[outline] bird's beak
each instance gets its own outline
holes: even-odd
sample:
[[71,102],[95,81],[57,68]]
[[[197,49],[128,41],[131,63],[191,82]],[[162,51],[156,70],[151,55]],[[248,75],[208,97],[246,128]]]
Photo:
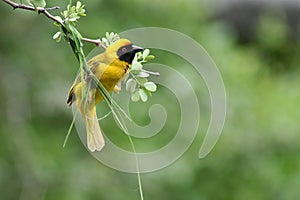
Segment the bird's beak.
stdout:
[[132,45],[132,51],[136,53],[139,52],[143,51],[143,48],[135,45]]

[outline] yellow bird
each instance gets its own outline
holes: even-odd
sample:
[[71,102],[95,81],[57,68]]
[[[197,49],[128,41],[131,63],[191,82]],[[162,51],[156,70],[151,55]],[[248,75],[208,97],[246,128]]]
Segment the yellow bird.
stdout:
[[[121,90],[116,84],[122,79],[127,72],[129,67],[133,60],[136,53],[144,50],[140,47],[133,45],[132,42],[126,39],[119,39],[106,48],[105,52],[98,55],[89,60],[88,63],[91,71],[95,76],[102,84],[108,92]],[[104,99],[101,93],[94,84],[87,84],[87,80],[90,80],[86,76],[84,82],[81,81],[81,76],[79,75],[75,80],[69,92],[67,100],[67,105],[71,106],[74,101],[76,102],[76,106],[80,113],[82,117],[86,127],[87,137],[87,146],[91,152],[100,151],[104,147],[105,143],[98,121],[96,110],[96,105]],[[85,101],[82,97],[82,91],[86,92]],[[89,88],[87,93],[87,87]]]

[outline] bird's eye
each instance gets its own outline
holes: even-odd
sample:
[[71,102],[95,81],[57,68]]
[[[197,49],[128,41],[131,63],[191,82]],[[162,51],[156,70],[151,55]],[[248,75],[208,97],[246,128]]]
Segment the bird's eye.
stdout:
[[127,51],[127,48],[125,47],[124,47],[120,50],[124,53],[128,52]]

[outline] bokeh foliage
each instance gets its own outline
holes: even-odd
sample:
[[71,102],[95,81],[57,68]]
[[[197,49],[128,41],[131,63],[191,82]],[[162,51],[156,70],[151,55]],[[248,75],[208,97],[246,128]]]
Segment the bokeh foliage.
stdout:
[[[300,197],[299,188],[300,182],[299,107],[300,92],[299,87],[299,34],[292,40],[287,36],[290,29],[285,21],[274,18],[266,12],[260,19],[252,40],[247,44],[240,44],[235,31],[220,19],[211,20],[215,10],[202,2],[178,0],[174,1],[157,1],[145,2],[136,0],[124,1],[119,0],[103,1],[85,1],[87,14],[77,26],[84,36],[93,38],[111,31],[118,32],[132,28],[147,26],[158,26],[175,29],[189,35],[203,45],[217,64],[223,77],[228,97],[228,107],[227,120],[221,138],[209,156],[202,160],[197,159],[198,150],[209,121],[209,110],[208,95],[204,84],[194,79],[187,63],[172,57],[165,52],[153,51],[157,61],[172,66],[184,73],[189,74],[200,99],[201,117],[200,130],[196,140],[184,156],[171,166],[157,172],[142,175],[145,199],[187,199],[191,200],[206,199],[296,199]],[[58,44],[51,37],[57,30],[48,19],[30,12],[19,10],[12,11],[10,7],[1,2],[0,11],[0,71],[1,119],[0,134],[1,138],[0,153],[0,199],[138,199],[138,188],[135,175],[118,172],[102,165],[89,154],[81,143],[75,131],[71,135],[66,148],[62,150],[62,144],[72,118],[71,111],[65,105],[66,94],[76,75],[78,64],[70,48],[62,42]],[[171,112],[179,103],[162,97],[173,97],[165,88],[159,88],[146,104],[141,102],[131,104],[138,112],[132,112],[139,124],[149,123],[148,109],[152,102],[163,104]],[[138,149],[148,149],[165,145],[174,135],[179,112],[168,115],[167,130],[143,146],[143,141],[136,141]],[[102,121],[102,128],[114,133],[118,132],[110,117]],[[126,148],[128,142],[125,136],[110,136]],[[67,2],[54,0],[47,2],[48,6],[60,5],[63,9]],[[95,47],[87,43],[85,49],[87,53]]]

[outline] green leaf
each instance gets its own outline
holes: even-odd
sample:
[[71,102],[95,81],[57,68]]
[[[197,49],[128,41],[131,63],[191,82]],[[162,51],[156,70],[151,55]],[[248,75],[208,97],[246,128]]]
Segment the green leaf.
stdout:
[[137,80],[138,84],[143,85],[147,82],[149,81],[145,78],[141,77],[136,77],[136,82]]
[[139,95],[142,101],[145,102],[148,100],[148,96],[145,90],[143,89],[139,89],[138,92],[139,90]]
[[114,38],[115,34],[116,33],[112,32],[109,34],[109,37],[110,39]]
[[73,6],[69,9],[69,13],[74,14],[72,13],[76,13],[75,8],[75,6]]
[[78,13],[73,13],[69,15],[69,21],[73,22],[78,20],[79,19],[81,18],[76,14]]
[[104,38],[101,39],[101,43],[106,47],[110,46],[109,45],[107,38],[102,37]]
[[46,4],[45,0],[31,0],[31,3],[36,7],[40,7],[44,8],[46,5]]
[[143,53],[139,52],[135,54],[135,56],[137,59],[138,60],[142,59],[142,54]]
[[141,63],[137,62],[136,62],[132,64],[131,69],[134,70],[141,70],[143,66],[142,65]]
[[130,72],[135,75],[137,76],[137,75],[141,73],[141,70],[132,70],[131,68]]
[[149,55],[150,51],[149,49],[145,49],[142,54],[142,56],[144,59]]
[[156,57],[153,55],[148,55],[145,59],[146,61],[154,59]]
[[78,15],[83,17],[86,16],[85,11],[85,9],[81,9],[78,13]]
[[129,79],[126,83],[126,91],[127,91],[131,93],[133,93],[135,91],[137,83],[134,79]]
[[66,10],[62,12],[61,15],[65,18],[67,18],[68,14],[68,11]]
[[151,75],[145,72],[141,71],[137,74],[137,78],[138,77],[146,78],[150,76]]
[[62,33],[60,31],[58,32],[53,35],[53,39],[57,41],[55,42],[60,42]]
[[131,95],[131,99],[134,103],[135,102],[139,101],[140,97],[139,91],[138,90]]
[[76,9],[79,10],[81,8],[82,4],[80,1],[77,1],[76,5]]
[[157,89],[157,87],[155,83],[151,82],[146,82],[145,84],[144,82],[144,86],[148,91],[152,92],[155,92]]

